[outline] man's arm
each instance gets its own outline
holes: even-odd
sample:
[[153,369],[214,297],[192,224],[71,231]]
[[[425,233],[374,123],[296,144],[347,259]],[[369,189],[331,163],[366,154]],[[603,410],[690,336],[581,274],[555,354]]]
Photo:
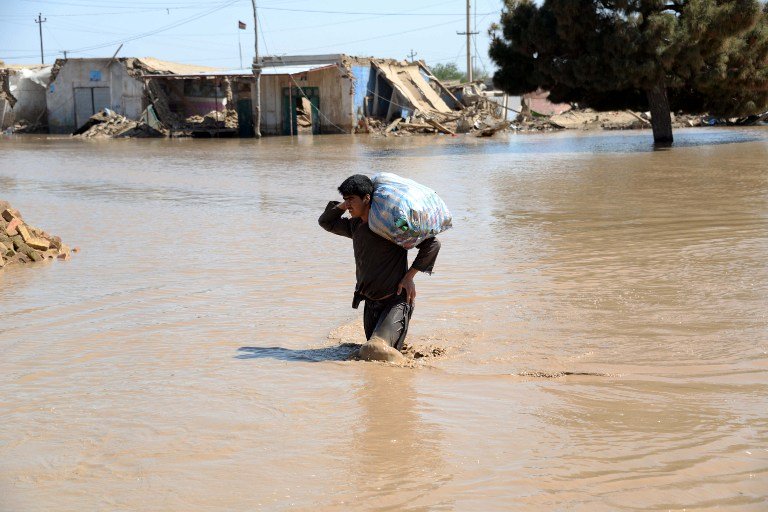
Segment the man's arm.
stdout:
[[341,217],[346,210],[338,207],[343,203],[336,201],[330,201],[326,207],[325,211],[321,215],[318,220],[319,225],[325,230],[338,235],[352,238],[353,232],[350,219]]
[[398,285],[397,293],[400,294],[404,288],[409,304],[413,304],[416,297],[416,291],[413,279],[419,271],[426,272],[431,274],[433,270],[437,255],[440,249],[440,242],[436,238],[432,237],[421,242],[417,247],[418,253],[411,267]]

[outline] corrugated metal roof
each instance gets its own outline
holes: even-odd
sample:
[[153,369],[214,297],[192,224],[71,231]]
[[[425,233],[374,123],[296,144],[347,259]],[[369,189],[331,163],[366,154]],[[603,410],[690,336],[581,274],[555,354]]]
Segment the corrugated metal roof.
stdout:
[[331,67],[335,67],[337,63],[331,62],[329,63],[321,63],[302,65],[279,66],[265,65],[262,69],[262,75],[290,75],[314,71]]
[[[275,66],[271,65],[265,66],[262,70],[262,75],[292,75],[324,69],[331,67],[335,67],[336,63],[325,63],[323,64],[295,65],[291,66]],[[181,78],[239,76],[253,76],[252,70],[248,69],[235,70],[192,73],[164,75],[148,74],[141,75],[144,78],[166,78],[170,79],[177,78]]]

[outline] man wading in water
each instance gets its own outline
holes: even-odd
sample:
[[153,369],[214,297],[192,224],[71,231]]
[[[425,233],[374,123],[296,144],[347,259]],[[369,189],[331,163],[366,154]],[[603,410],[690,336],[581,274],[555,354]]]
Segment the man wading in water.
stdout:
[[[353,175],[345,180],[338,188],[344,202],[330,201],[319,219],[319,224],[326,230],[341,236],[352,238],[356,268],[356,286],[352,307],[356,309],[361,301],[365,301],[364,314],[364,327],[367,343],[360,348],[360,357],[364,359],[375,359],[396,362],[404,359],[401,354],[414,306],[416,291],[413,278],[419,271],[431,273],[441,244],[435,237],[427,238],[418,245],[418,253],[412,265],[408,268],[407,250],[371,231],[367,225],[374,183],[365,175]],[[342,218],[345,211],[349,212],[350,218]]]

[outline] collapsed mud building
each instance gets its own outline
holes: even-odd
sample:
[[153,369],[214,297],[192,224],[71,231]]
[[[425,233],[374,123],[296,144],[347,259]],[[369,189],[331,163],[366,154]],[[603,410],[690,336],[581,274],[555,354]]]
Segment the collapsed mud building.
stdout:
[[152,105],[151,90],[147,89],[143,76],[150,74],[160,76],[215,71],[216,69],[203,66],[196,66],[167,62],[149,58],[87,58],[85,59],[57,59],[51,71],[51,77],[47,100],[48,123],[50,133],[71,133],[86,123],[91,117],[104,109],[108,109],[131,120],[140,120],[147,108]]
[[488,105],[468,105],[459,100],[444,84],[433,75],[424,63],[337,54],[324,55],[280,57],[266,57],[255,63],[261,70],[262,110],[262,134],[296,135],[309,128],[315,133],[425,132],[453,133],[475,129],[479,116],[491,117],[498,125],[500,110],[494,106],[492,112],[484,110]]
[[[229,136],[252,137],[257,113],[254,70],[230,70],[160,61],[153,58],[111,58],[58,59],[53,66],[21,72],[0,68],[0,98],[5,112],[15,105],[16,117],[9,116],[11,124],[25,108],[25,115],[55,134],[72,133],[85,137],[100,136]],[[493,106],[493,101],[479,102],[458,97],[432,74],[424,63],[337,54],[265,57],[259,61],[261,133],[267,135],[391,132],[453,133],[489,127],[480,118],[498,121],[509,109]],[[28,93],[14,95],[11,91],[23,89],[13,79],[21,75],[30,85]]]
[[439,82],[427,72],[423,72],[420,64],[384,59],[353,57],[341,54],[282,57],[266,57],[261,61],[262,133],[289,135],[299,133],[301,117],[309,117],[312,133],[353,133],[360,128],[366,118],[390,121],[395,117],[406,118],[417,112],[430,116],[451,113],[451,109],[442,99],[430,82],[440,87]]
[[4,66],[0,63],[0,131],[13,127],[18,131],[44,131],[47,126],[46,97],[46,92],[50,78],[51,66],[39,65],[24,66],[20,65],[14,65]]

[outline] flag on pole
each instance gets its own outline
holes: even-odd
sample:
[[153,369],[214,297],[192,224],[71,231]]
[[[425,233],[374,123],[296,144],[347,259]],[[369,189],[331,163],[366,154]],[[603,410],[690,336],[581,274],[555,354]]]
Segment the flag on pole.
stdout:
[[242,22],[243,21],[238,21],[238,28],[242,30],[245,30],[246,28],[246,23]]

